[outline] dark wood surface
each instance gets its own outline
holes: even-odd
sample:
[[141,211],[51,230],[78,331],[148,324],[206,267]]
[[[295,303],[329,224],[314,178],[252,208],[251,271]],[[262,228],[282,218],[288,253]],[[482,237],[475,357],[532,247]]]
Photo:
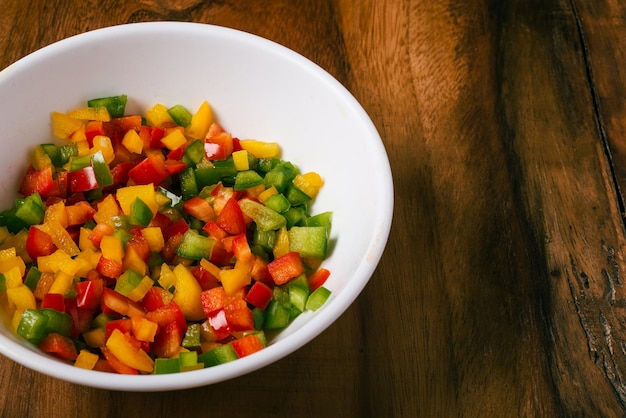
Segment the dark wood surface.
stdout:
[[274,40],[315,61],[343,83],[363,105],[381,134],[389,155],[396,187],[394,221],[386,253],[366,289],[339,321],[308,345],[288,357],[253,374],[207,387],[164,393],[128,393],[86,388],[49,378],[0,357],[0,409],[6,417],[272,416],[413,417],[624,416],[626,401],[626,315],[624,210],[623,195],[626,189],[626,8],[619,0],[440,1],[394,0],[225,0],[219,1],[169,0],[86,1],[0,0],[0,69],[49,43],[92,29],[129,22],[163,20],[203,22],[236,28]]

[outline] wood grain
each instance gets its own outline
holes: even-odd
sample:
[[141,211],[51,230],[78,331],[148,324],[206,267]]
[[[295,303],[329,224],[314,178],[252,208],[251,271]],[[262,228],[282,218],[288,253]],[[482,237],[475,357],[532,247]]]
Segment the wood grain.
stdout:
[[165,393],[130,393],[84,388],[43,376],[0,358],[0,408],[3,417],[86,416],[209,416],[235,413],[239,416],[445,417],[450,416],[623,416],[626,404],[623,193],[626,181],[624,45],[626,38],[624,6],[617,0],[443,1],[392,0],[216,1],[102,0],[95,2],[0,0],[0,69],[44,45],[84,31],[121,23],[155,20],[197,21],[237,28],[279,42],[313,60],[341,81],[363,105],[381,134],[391,162],[395,186],[394,222],[387,250],[369,285],[350,309],[322,335],[292,355],[250,375],[208,387]]

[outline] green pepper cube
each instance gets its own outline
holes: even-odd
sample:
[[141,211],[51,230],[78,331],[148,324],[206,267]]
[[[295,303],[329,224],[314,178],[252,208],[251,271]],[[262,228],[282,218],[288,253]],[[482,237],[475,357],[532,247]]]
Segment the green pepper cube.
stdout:
[[299,189],[292,183],[286,187],[285,195],[291,204],[292,206],[296,206],[303,205],[308,203],[312,200],[311,197]]
[[154,215],[152,211],[148,205],[144,201],[137,197],[131,204],[130,209],[130,214],[129,216],[131,225],[144,226],[148,226]]
[[114,182],[113,176],[110,169],[108,164],[105,159],[102,151],[98,151],[92,155],[91,162],[99,187],[106,187],[112,185]]
[[34,291],[41,277],[41,273],[36,266],[33,266],[29,268],[29,269],[24,280],[24,284],[32,291]]
[[306,303],[310,293],[308,287],[305,287],[298,284],[292,284],[290,283],[288,287],[288,292],[291,305],[294,307],[298,314],[304,311],[306,306]]
[[73,157],[78,156],[78,147],[76,143],[69,144],[64,144],[59,147],[59,167],[60,167],[68,163]]
[[195,175],[194,169],[193,167],[189,167],[179,172],[179,177],[181,189],[182,198],[185,200],[197,195],[199,191],[198,186]]
[[176,123],[180,126],[187,127],[191,122],[192,116],[191,112],[182,105],[178,104],[166,110],[168,113]]
[[243,213],[253,219],[258,229],[263,231],[276,230],[286,225],[286,220],[282,215],[260,203],[249,199],[241,199],[239,203]]
[[194,166],[198,164],[202,160],[205,155],[204,144],[203,140],[198,139],[191,142],[185,149],[183,156],[183,161],[189,166]]
[[303,257],[308,257],[320,259],[324,259],[326,257],[328,242],[328,235],[326,227],[304,227],[294,226],[288,231],[289,243],[289,247],[290,251],[298,252]]
[[189,229],[184,234],[182,240],[176,250],[176,254],[182,257],[188,258],[193,260],[210,259],[215,241],[214,239],[207,236],[201,235],[193,229]]
[[15,216],[29,225],[36,225],[43,222],[45,211],[42,199],[38,193],[33,193],[33,194],[23,199],[16,199],[16,207]]
[[21,336],[32,344],[37,345],[44,339],[47,334],[48,316],[47,316],[38,310],[34,309],[25,309],[21,316],[20,320],[17,327],[17,334]]
[[279,193],[274,195],[273,195],[268,198],[262,203],[266,206],[277,212],[282,214],[286,212],[291,207],[291,203],[283,194]]
[[327,300],[331,296],[331,291],[323,286],[319,286],[316,290],[312,292],[307,301],[305,309],[315,311],[321,307]]
[[321,226],[326,228],[329,233],[332,225],[332,218],[333,212],[324,212],[308,217],[304,218],[304,226],[308,226],[310,227],[317,226]]
[[179,353],[179,362],[181,369],[184,367],[194,366],[199,363],[198,362],[198,353],[195,351],[190,351],[186,352],[183,352]]
[[58,167],[62,166],[64,163],[62,162],[60,150],[58,146],[50,143],[42,144],[41,143],[40,147],[49,158],[53,166]]
[[285,304],[273,298],[268,305],[265,311],[264,328],[267,329],[282,329],[288,326],[290,322],[291,316],[291,306]]
[[197,350],[200,346],[200,340],[201,328],[200,324],[195,323],[189,324],[181,345],[185,348],[191,350]]
[[246,190],[250,188],[258,186],[264,184],[264,178],[254,170],[245,170],[237,172],[235,176],[234,189],[238,191]]
[[154,374],[165,374],[178,373],[180,370],[180,362],[178,358],[174,357],[175,358],[155,358]]
[[118,95],[116,96],[105,97],[88,100],[87,105],[95,108],[102,107],[106,108],[111,118],[118,118],[124,116],[125,109],[128,99],[127,95]]
[[144,278],[144,276],[138,272],[132,269],[127,269],[118,278],[115,285],[114,290],[123,295],[128,297],[136,288],[140,285]]
[[231,343],[227,343],[208,351],[203,353],[198,356],[198,361],[204,363],[204,367],[210,367],[236,360],[238,357]]
[[262,330],[263,328],[265,316],[265,312],[259,308],[256,307],[252,309],[253,322],[254,326],[253,324],[255,330]]
[[201,189],[207,186],[211,186],[217,184],[220,180],[220,171],[212,167],[205,167],[201,168],[196,168],[195,175],[197,183],[197,188]]
[[67,337],[69,336],[71,331],[72,325],[72,320],[68,313],[58,311],[54,309],[48,308],[42,308],[39,312],[48,318],[47,325],[47,334],[52,333],[57,333]]
[[87,154],[80,156],[80,155],[72,157],[70,160],[70,164],[69,171],[71,172],[75,171],[91,166],[91,162],[92,156],[91,154]]

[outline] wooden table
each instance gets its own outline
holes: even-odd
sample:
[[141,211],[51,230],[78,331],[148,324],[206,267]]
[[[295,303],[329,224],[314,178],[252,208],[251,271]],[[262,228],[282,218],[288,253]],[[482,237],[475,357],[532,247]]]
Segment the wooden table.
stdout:
[[315,61],[342,82],[364,106],[384,139],[394,175],[396,203],[391,236],[382,261],[364,292],[340,320],[307,346],[288,357],[253,374],[207,387],[167,393],[128,393],[80,387],[41,375],[4,358],[0,359],[0,409],[6,417],[272,416],[409,417],[623,416],[626,404],[626,317],[624,203],[626,177],[626,8],[617,0],[446,1],[352,0],[135,1],[0,0],[0,68],[54,41],[89,30],[127,22],[170,20],[203,22],[236,28],[277,41]]

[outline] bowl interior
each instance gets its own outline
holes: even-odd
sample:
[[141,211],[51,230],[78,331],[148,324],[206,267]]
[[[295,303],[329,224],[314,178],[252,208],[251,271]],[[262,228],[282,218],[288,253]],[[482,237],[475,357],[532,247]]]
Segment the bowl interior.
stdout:
[[281,145],[284,158],[295,163],[304,171],[318,171],[326,181],[312,212],[333,211],[332,254],[324,264],[332,273],[327,285],[333,293],[327,304],[315,313],[303,315],[272,342],[265,350],[235,362],[178,376],[117,376],[77,369],[35,352],[4,326],[0,326],[0,352],[18,362],[49,375],[76,383],[110,389],[141,391],[179,389],[218,382],[260,368],[296,350],[321,332],[346,310],[367,283],[382,254],[390,229],[393,201],[393,186],[386,152],[375,128],[359,104],[336,80],[305,58],[279,45],[252,35],[230,29],[202,24],[162,22],[125,25],[88,32],[51,45],[24,58],[0,72],[0,122],[3,128],[0,166],[4,167],[0,191],[0,204],[3,209],[12,205],[29,154],[35,144],[54,141],[50,133],[50,111],[65,111],[81,106],[90,98],[121,94],[129,95],[128,112],[142,112],[157,102],[170,106],[180,102],[194,112],[203,100],[209,101],[219,122],[236,137],[275,141]]

